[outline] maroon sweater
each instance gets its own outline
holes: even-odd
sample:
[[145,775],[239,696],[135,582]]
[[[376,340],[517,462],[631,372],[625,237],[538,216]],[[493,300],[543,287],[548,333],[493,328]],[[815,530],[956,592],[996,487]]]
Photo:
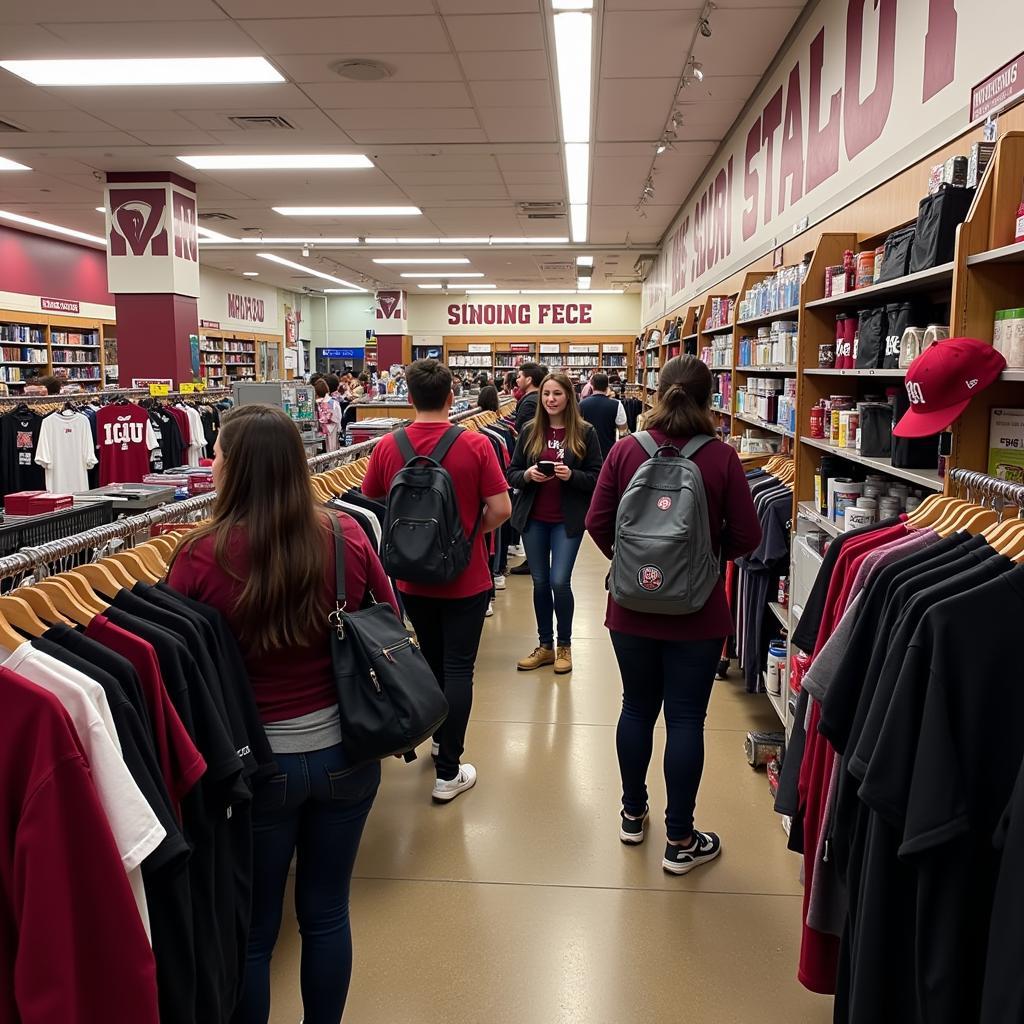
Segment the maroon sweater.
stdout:
[[[712,547],[730,560],[754,551],[761,539],[761,530],[744,472],[736,452],[725,443],[714,441],[705,445],[693,459],[701,471],[707,499]],[[723,582],[720,580],[704,607],[698,612],[687,615],[664,615],[633,611],[621,607],[609,595],[605,624],[611,630],[633,635],[666,640],[697,640],[727,637],[734,631]],[[627,437],[612,447],[603,466],[586,520],[587,530],[605,555],[611,559],[614,540],[616,513],[620,500],[638,468],[648,459],[637,440]],[[659,443],[669,443],[682,448],[690,438],[673,439],[655,429],[652,434]]]

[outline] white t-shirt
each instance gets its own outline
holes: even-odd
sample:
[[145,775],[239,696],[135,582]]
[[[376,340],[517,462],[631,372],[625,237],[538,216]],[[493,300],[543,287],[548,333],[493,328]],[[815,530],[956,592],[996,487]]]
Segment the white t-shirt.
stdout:
[[70,717],[85,753],[99,798],[109,823],[132,889],[146,933],[150,936],[150,926],[141,870],[142,862],[158,848],[167,834],[131,775],[123,758],[106,694],[98,683],[75,669],[36,649],[27,641],[12,653],[0,647],[0,659],[3,666],[51,693],[60,701]]
[[628,420],[623,404],[620,400],[616,400],[618,408],[615,423],[616,426],[620,428],[627,426]]
[[41,427],[35,459],[36,464],[45,469],[46,489],[54,493],[78,493],[89,489],[88,470],[97,464],[98,460],[89,420],[79,412],[58,412],[44,418]]

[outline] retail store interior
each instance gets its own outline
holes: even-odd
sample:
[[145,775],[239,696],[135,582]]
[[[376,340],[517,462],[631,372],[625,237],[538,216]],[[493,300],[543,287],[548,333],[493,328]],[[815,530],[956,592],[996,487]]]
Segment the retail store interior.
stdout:
[[[91,782],[45,772],[55,805],[37,821],[23,766],[48,755],[33,715],[0,728],[0,978],[0,1024],[338,1024],[512,1024],[606,1024],[698,1018],[711,1024],[1023,1023],[1024,709],[1007,639],[1024,608],[1024,35],[1019,0],[300,0],[182,0],[168,8],[110,0],[41,0],[0,11],[0,712],[16,686],[55,692],[74,724],[66,757],[94,768],[80,725],[106,730],[131,800],[112,796],[95,769],[101,815],[86,828]],[[316,504],[352,521],[413,635],[425,596],[396,571],[389,489],[363,486],[424,420],[458,423],[498,469],[511,520],[465,530],[492,577],[454,780],[444,774],[452,742],[424,732],[414,761],[389,756],[354,860],[329,931],[351,933],[350,953],[316,961],[301,840],[288,879],[269,971],[269,1011],[252,992],[267,804],[285,742],[261,700],[243,630],[201,609],[201,579],[176,608],[174,567],[194,528],[228,515],[222,423],[269,404],[297,427]],[[622,450],[671,420],[672,402],[700,401],[711,382],[701,420],[748,491],[758,539],[729,555],[738,520],[703,457],[656,436],[638,474],[670,452],[705,474],[717,589],[732,635],[694,633],[685,623],[706,607],[646,615],[670,676],[692,642],[722,640],[710,694],[686,740],[700,786],[689,831],[715,862],[672,870],[679,702],[658,691],[647,809],[631,809],[625,750],[631,704],[621,616],[653,610],[655,597],[621,598],[614,577],[627,543],[605,544],[594,520],[601,495],[613,520],[628,521]],[[527,551],[538,522],[570,541],[572,644],[561,636],[566,605],[554,539],[542,579]],[[616,404],[579,515],[567,493],[585,477],[595,393]],[[634,587],[657,593],[701,545],[687,531],[666,564],[630,563]],[[122,883],[131,926],[96,926],[85,891]],[[76,850],[99,827],[126,870],[75,872]],[[69,711],[60,664],[101,690],[101,711]],[[139,800],[156,825],[131,854],[117,847]],[[452,384],[443,409],[422,405],[424,365]],[[553,519],[531,507],[531,486],[561,490]],[[123,1005],[104,971],[120,963],[127,978]],[[204,690],[179,707],[172,678]],[[239,768],[216,767],[217,731]],[[334,801],[347,773],[324,769]],[[52,886],[28,869],[39,848]],[[427,665],[430,643],[399,643]],[[157,618],[131,632],[146,601]],[[473,494],[483,524],[491,491]]]

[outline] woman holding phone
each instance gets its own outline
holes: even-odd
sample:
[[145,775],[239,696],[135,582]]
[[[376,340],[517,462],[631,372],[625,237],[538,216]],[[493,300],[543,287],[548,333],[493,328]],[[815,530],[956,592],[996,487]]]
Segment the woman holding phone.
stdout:
[[[511,523],[521,534],[531,572],[539,645],[530,655],[517,663],[518,670],[527,671],[553,664],[555,673],[564,674],[572,671],[571,642],[574,601],[571,586],[571,575],[584,533],[586,516],[602,463],[600,444],[595,430],[582,418],[573,384],[563,372],[548,374],[542,382],[536,417],[520,434],[508,473],[509,484],[516,490]],[[557,651],[554,623],[557,617]]]

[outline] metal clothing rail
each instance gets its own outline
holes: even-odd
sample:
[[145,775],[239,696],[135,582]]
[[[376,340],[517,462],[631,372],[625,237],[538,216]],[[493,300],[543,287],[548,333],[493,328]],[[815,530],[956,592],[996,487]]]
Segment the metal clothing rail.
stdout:
[[[49,395],[36,395],[22,396],[8,395],[0,396],[0,412],[24,403],[28,405],[51,405],[78,399],[143,398],[152,397],[147,389],[109,389],[89,392],[75,392]],[[187,392],[173,391],[160,398],[176,398],[193,399],[204,397],[219,398],[232,396],[231,388],[218,388],[195,392]]]
[[967,500],[990,498],[994,508],[996,499],[1000,499],[1005,503],[1015,503],[1020,511],[1020,515],[1024,519],[1024,484],[1016,484],[984,473],[957,468],[950,471],[950,480],[959,494],[961,487],[965,490]]
[[[45,572],[49,565],[83,552],[101,548],[113,541],[119,540],[131,543],[140,535],[148,535],[152,527],[161,523],[185,521],[207,513],[215,501],[215,492],[194,497],[59,539],[40,546],[25,548],[15,554],[0,558],[0,580]],[[350,462],[369,454],[373,448],[386,434],[376,438],[329,453],[314,456],[307,460],[312,473],[318,473],[332,466]],[[452,416],[452,422],[456,423],[482,413],[478,407]]]

